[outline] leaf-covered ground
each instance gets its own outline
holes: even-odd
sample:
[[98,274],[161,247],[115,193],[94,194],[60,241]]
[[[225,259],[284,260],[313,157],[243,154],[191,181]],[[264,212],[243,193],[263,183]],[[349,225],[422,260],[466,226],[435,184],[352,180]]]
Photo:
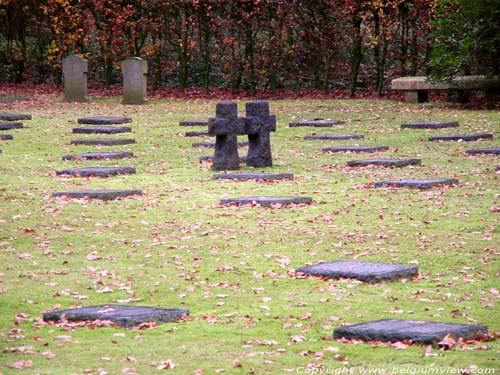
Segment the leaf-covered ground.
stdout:
[[[178,121],[213,117],[216,102],[208,100],[154,100],[143,106],[120,106],[118,97],[94,99],[90,104],[67,104],[39,94],[38,101],[0,104],[0,112],[32,113],[33,117],[22,129],[10,131],[15,140],[0,142],[0,374],[10,374],[180,374],[244,374],[315,373],[397,373],[402,371],[464,371],[471,373],[498,368],[499,346],[494,333],[499,330],[499,188],[498,155],[466,156],[468,148],[499,146],[500,115],[498,111],[471,111],[379,100],[277,100],[269,103],[278,120],[277,131],[271,135],[274,166],[261,172],[294,172],[294,181],[256,182],[213,181],[209,164],[200,164],[197,159],[214,151],[190,147],[198,139],[185,137]],[[493,334],[482,341],[463,342],[449,338],[436,347],[393,343],[366,343],[331,339],[334,327],[384,318],[399,318],[485,324]],[[46,324],[41,321],[43,311],[110,303],[189,308],[191,317],[184,322],[128,330],[103,324]],[[352,280],[326,280],[296,277],[294,269],[302,265],[342,259],[419,265],[419,278],[371,285]],[[136,145],[110,147],[70,146],[71,139],[85,137],[71,132],[78,118],[93,115],[131,115]],[[349,168],[345,162],[375,155],[321,153],[321,147],[353,144],[390,146],[390,150],[375,156],[422,158],[423,166],[391,169],[377,167]],[[289,207],[220,207],[219,199],[253,195],[296,195],[313,197],[313,205]],[[144,197],[107,202],[49,198],[54,191],[126,187],[145,190]],[[457,187],[425,190],[372,188],[374,182],[392,178],[454,177],[460,181]],[[93,166],[135,166],[138,174],[111,178],[72,178],[55,176],[56,169]],[[62,161],[62,155],[99,150],[134,151],[132,159],[107,161]],[[400,130],[400,123],[427,120],[459,120],[459,129],[425,130]],[[429,135],[492,132],[494,139],[471,142],[427,142]],[[345,125],[324,129],[287,127],[291,120],[318,118],[346,120]],[[365,140],[341,141],[305,141],[302,136],[314,133],[365,134]],[[238,102],[241,115],[245,102]],[[252,170],[242,164],[241,171]]]

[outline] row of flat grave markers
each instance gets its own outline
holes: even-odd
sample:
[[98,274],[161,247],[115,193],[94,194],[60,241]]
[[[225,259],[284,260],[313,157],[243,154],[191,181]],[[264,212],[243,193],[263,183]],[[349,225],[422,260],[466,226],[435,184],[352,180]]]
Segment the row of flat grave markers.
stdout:
[[[78,124],[86,126],[74,128],[72,133],[79,134],[115,134],[127,132],[132,132],[131,128],[127,126],[114,126],[129,123],[133,120],[129,117],[98,116],[78,119]],[[133,167],[85,167],[60,170],[56,171],[56,175],[61,176],[86,177],[108,177],[122,175],[135,174],[137,170]],[[113,200],[113,199],[143,194],[142,190],[130,189],[125,190],[84,190],[54,193],[52,197],[59,197],[64,196],[74,198],[83,198],[105,200]],[[112,151],[110,152],[90,152],[66,155],[61,158],[64,160],[110,160],[130,158],[134,156],[133,152]],[[117,145],[135,143],[134,139],[100,138],[96,139],[84,139],[71,141],[71,144],[80,145]]]
[[[27,120],[31,120],[32,116],[28,114],[4,113],[0,113],[0,140],[12,140],[14,139],[13,135],[9,134],[1,133],[5,131],[20,129],[24,127],[23,123],[18,121]],[[2,154],[2,150],[0,148],[0,154]]]

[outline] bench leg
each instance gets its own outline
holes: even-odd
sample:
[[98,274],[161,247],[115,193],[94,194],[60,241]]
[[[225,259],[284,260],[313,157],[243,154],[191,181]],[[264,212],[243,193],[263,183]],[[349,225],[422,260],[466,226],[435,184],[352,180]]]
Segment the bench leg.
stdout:
[[425,90],[418,90],[414,91],[405,91],[405,102],[412,103],[421,103],[428,102],[428,92]]

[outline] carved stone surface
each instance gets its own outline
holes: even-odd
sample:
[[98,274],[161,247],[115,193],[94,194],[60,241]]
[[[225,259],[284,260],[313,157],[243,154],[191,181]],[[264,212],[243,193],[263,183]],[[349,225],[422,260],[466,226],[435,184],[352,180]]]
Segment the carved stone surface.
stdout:
[[105,146],[122,145],[133,144],[136,142],[135,139],[110,138],[109,139],[105,138],[98,138],[96,139],[83,139],[73,140],[72,139],[71,144],[78,145],[101,145]]
[[51,196],[55,198],[60,197],[66,197],[78,199],[85,198],[101,200],[114,200],[114,199],[132,196],[139,196],[143,195],[142,190],[134,190],[128,189],[130,190],[85,190],[75,191],[61,192],[53,193]]
[[87,167],[85,168],[78,168],[63,170],[56,171],[56,175],[65,175],[77,177],[107,177],[121,175],[135,174],[136,172],[135,168],[131,167]]
[[0,131],[5,130],[18,129],[23,128],[23,123],[17,122],[0,122]]
[[324,134],[318,135],[314,134],[312,135],[308,135],[303,137],[304,140],[340,140],[359,139],[364,139],[364,135],[346,134]]
[[466,153],[471,155],[482,154],[488,154],[499,155],[500,153],[500,148],[482,148],[478,149],[471,149],[466,151]]
[[99,126],[87,126],[83,127],[74,128],[72,133],[81,134],[116,134],[121,133],[130,132],[133,130],[129,127],[125,127]]
[[356,160],[348,161],[346,165],[354,167],[373,165],[377,166],[396,167],[402,167],[410,165],[421,165],[421,159],[367,159],[363,160]]
[[77,120],[78,124],[100,125],[115,124],[121,124],[128,123],[132,122],[132,118],[128,117],[116,116],[96,116],[94,117],[89,117],[81,118]]
[[335,328],[333,332],[333,338],[357,339],[364,341],[382,341],[386,342],[409,341],[413,343],[428,344],[436,344],[446,336],[450,334],[456,339],[462,338],[467,339],[473,339],[488,332],[487,326],[466,324],[426,321],[395,319],[384,319],[379,320]]
[[337,153],[342,152],[365,153],[372,153],[376,152],[385,151],[389,149],[389,147],[387,146],[340,146],[336,147],[333,147],[323,148],[322,151],[327,152]]
[[450,121],[448,122],[433,122],[411,123],[406,123],[401,125],[402,130],[403,129],[437,129],[454,127],[458,127],[459,123],[456,121]]
[[269,103],[265,101],[254,101],[246,103],[245,132],[248,136],[249,142],[249,149],[247,155],[247,165],[252,167],[259,168],[269,167],[272,166],[272,157],[270,141],[270,132],[276,131],[276,117],[269,114]]
[[161,323],[172,322],[176,322],[188,316],[190,312],[186,309],[175,308],[171,309],[141,306],[113,305],[101,305],[89,307],[74,308],[43,313],[43,321],[61,321],[63,318],[69,321],[90,321],[101,320],[114,322],[116,324],[128,328],[130,328],[141,323],[152,322]]
[[304,120],[296,122],[291,122],[289,123],[289,127],[331,127],[335,125],[342,125],[346,122],[342,120],[330,120],[318,119],[314,119],[312,120]]
[[293,180],[294,176],[292,173],[233,173],[231,174],[217,174],[213,175],[213,179],[218,180],[269,180],[267,181],[274,180]]
[[254,196],[252,197],[243,197],[239,198],[225,199],[221,200],[221,205],[236,205],[257,204],[263,207],[270,207],[274,205],[282,205],[284,206],[294,204],[312,204],[312,198],[308,197],[297,197],[275,196]]
[[135,155],[131,152],[96,152],[94,153],[85,153],[66,155],[61,158],[64,160],[91,160],[112,159],[122,159],[132,157]]
[[146,61],[138,57],[130,57],[122,62],[123,86],[123,97],[122,104],[142,104],[146,103],[147,91],[147,75],[148,69]]
[[71,55],[64,58],[62,62],[62,66],[64,82],[64,101],[69,102],[84,102],[88,101],[87,97],[87,83],[88,63],[86,59],[76,55]]
[[13,140],[13,136],[8,134],[1,134],[0,132],[0,140]]
[[32,115],[28,114],[5,113],[0,113],[0,121],[13,121],[30,120],[32,119]]
[[494,134],[490,133],[480,133],[478,134],[466,134],[446,135],[429,137],[428,140],[431,141],[473,141],[483,139],[492,139]]
[[397,180],[378,182],[373,185],[377,188],[386,187],[408,187],[413,188],[426,189],[438,186],[444,186],[442,185],[451,186],[458,185],[458,180],[454,178],[448,179],[407,179]]
[[358,279],[370,283],[375,283],[387,280],[392,280],[402,278],[408,278],[418,275],[418,268],[415,266],[389,264],[351,261],[333,261],[335,262],[321,263],[314,265],[297,268],[295,271],[314,276],[319,276],[331,279],[342,278],[349,278]]

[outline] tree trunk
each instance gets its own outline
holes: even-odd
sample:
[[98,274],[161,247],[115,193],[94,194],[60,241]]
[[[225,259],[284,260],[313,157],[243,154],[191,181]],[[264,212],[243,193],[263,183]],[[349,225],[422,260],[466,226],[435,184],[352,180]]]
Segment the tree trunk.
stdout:
[[361,29],[362,19],[355,15],[353,27],[353,43],[351,55],[351,75],[350,93],[350,97],[353,97],[356,90],[358,76],[359,72],[359,68],[361,63],[362,57],[362,38]]

